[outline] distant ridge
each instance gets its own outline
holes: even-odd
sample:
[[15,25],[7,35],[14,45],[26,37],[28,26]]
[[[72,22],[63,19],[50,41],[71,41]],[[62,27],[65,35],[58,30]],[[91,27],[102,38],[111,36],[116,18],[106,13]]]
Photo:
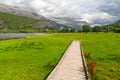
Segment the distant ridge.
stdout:
[[58,17],[54,17],[51,19],[57,22],[57,23],[62,24],[68,27],[75,28],[73,29],[80,30],[81,29],[83,25],[90,25],[85,21],[80,21],[76,20],[73,18],[64,17],[62,18]]
[[114,23],[116,24],[120,24],[120,20],[119,20]]

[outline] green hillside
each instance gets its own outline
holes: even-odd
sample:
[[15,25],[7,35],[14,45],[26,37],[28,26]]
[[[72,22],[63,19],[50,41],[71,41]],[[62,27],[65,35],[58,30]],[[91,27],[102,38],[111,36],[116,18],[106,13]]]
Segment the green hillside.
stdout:
[[22,16],[16,15],[11,14],[7,13],[0,12],[0,32],[40,32],[41,31],[40,28],[41,28],[39,25],[39,27],[35,25],[39,22],[44,23],[48,22],[46,21],[42,19],[43,20],[38,19],[34,19]]

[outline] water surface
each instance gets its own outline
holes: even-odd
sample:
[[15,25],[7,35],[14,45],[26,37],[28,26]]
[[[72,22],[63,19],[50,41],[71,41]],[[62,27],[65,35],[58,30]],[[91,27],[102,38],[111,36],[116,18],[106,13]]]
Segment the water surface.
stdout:
[[34,36],[38,35],[39,36],[44,35],[44,33],[0,33],[0,39],[10,39],[17,38],[21,38],[29,36]]

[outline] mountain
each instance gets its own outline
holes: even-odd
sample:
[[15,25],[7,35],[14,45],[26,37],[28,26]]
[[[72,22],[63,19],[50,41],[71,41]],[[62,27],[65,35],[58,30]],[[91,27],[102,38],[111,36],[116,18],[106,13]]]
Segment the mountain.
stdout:
[[[30,18],[39,19],[45,21],[47,21],[45,22],[47,23],[43,22],[41,24],[40,23],[41,22],[37,23],[40,24],[37,26],[41,27],[39,26],[42,25],[45,26],[54,26],[59,27],[59,26],[56,22],[49,19],[39,14],[26,10],[23,9],[18,7],[6,5],[4,4],[0,4],[0,12],[3,12],[17,15],[22,16],[29,17]],[[44,24],[45,25],[43,25],[43,24]]]
[[38,31],[38,32],[42,30],[42,29],[46,30],[45,29],[53,28],[54,26],[54,29],[59,28],[59,24],[56,23],[56,22],[46,18],[44,16],[28,11],[17,7],[5,5],[4,4],[0,4],[0,32],[34,32]]
[[63,18],[57,17],[51,18],[49,19],[39,14],[26,10],[25,10],[21,8],[7,5],[3,4],[0,4],[0,32],[39,32],[51,30],[53,29],[54,30],[60,30],[64,29],[68,28],[66,29],[71,29],[80,30],[83,25],[90,25],[87,22],[83,21],[76,21],[76,19],[67,17],[61,17]]
[[119,20],[114,23],[116,24],[120,24],[120,20]]
[[81,29],[83,25],[89,25],[87,22],[83,21],[77,21],[76,19],[67,17],[59,18],[61,17],[54,17],[50,19],[53,20],[58,23],[63,25],[63,27],[66,26],[69,28],[73,28],[77,30],[80,30]]

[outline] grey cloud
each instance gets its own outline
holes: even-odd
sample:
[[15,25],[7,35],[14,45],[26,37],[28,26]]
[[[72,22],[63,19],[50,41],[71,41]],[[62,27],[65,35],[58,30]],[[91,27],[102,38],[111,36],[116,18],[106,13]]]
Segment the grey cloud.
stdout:
[[116,16],[118,20],[119,18],[120,20],[120,0],[106,0],[106,2],[100,5],[98,8],[100,12],[105,12],[113,16]]

